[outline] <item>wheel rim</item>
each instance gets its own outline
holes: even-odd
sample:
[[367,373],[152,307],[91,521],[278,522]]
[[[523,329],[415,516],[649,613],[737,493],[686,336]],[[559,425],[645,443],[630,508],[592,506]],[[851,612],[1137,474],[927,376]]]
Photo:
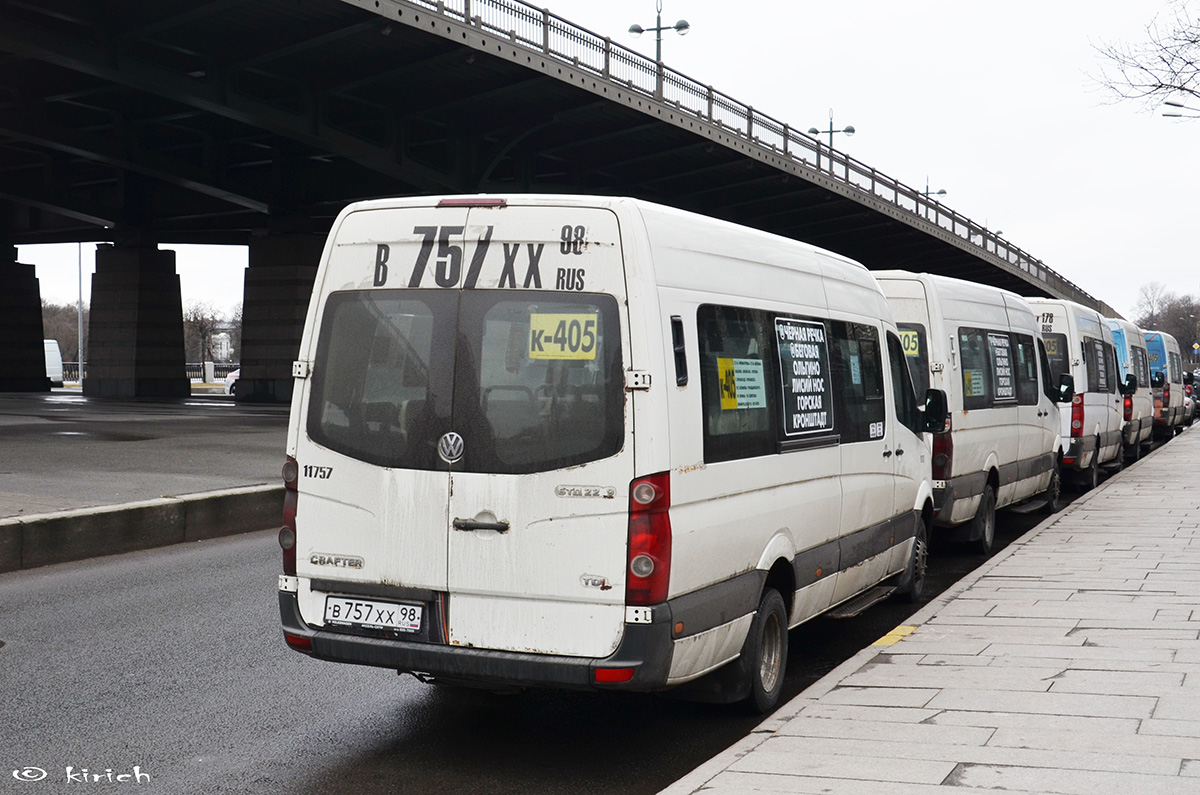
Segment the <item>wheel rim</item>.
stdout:
[[920,592],[926,575],[928,555],[928,546],[923,534],[916,537],[914,545],[914,557],[913,592]]
[[766,618],[763,629],[760,659],[760,681],[765,692],[770,693],[775,689],[781,674],[781,664],[783,643],[782,636],[782,627],[777,613],[771,612]]

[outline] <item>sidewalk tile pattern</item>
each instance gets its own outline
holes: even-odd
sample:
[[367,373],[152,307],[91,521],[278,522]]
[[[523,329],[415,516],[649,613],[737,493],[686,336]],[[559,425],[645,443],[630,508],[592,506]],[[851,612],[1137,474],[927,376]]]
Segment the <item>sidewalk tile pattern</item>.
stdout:
[[985,791],[1087,795],[1195,795],[1200,792],[1200,488],[1193,486],[1191,473],[1200,473],[1200,432],[1187,432],[1044,522],[904,623],[918,628],[895,643],[866,648],[769,718],[750,736],[666,790],[669,795],[749,793],[842,793],[857,795],[949,795]]

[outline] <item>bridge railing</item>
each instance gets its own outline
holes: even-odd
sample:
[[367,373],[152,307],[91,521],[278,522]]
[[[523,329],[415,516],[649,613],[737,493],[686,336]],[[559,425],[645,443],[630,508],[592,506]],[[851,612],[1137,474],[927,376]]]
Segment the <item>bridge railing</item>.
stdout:
[[786,157],[858,193],[889,204],[1024,272],[1052,292],[1096,304],[1096,299],[1028,253],[988,229],[913,188],[729,96],[623,46],[546,11],[518,0],[399,0],[404,3],[436,13],[529,48],[588,72],[720,128],[726,133]]

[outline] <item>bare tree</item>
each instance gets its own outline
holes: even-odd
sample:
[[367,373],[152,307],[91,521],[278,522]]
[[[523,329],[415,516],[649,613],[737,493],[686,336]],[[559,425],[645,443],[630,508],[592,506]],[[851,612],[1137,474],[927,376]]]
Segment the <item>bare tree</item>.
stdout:
[[[44,339],[54,339],[58,341],[61,353],[64,361],[78,361],[79,351],[79,311],[76,305],[61,305],[50,303],[43,298],[42,305]],[[83,312],[84,347],[86,351],[87,337],[89,326],[89,309],[85,304]]]
[[1169,291],[1162,283],[1155,281],[1143,284],[1138,291],[1138,299],[1134,306],[1135,318],[1134,323],[1142,328],[1153,329],[1158,328],[1164,315],[1164,309],[1169,302],[1176,300],[1175,295]]
[[1141,43],[1102,44],[1097,48],[1108,64],[1107,68],[1102,67],[1098,81],[1122,99],[1142,100],[1154,105],[1173,96],[1186,95],[1200,98],[1200,26],[1189,11],[1187,0],[1169,0],[1167,11],[1155,17],[1146,28],[1147,40]]
[[191,301],[186,306],[183,314],[186,354],[188,361],[213,361],[212,339],[215,331],[222,318],[219,312],[208,302]]

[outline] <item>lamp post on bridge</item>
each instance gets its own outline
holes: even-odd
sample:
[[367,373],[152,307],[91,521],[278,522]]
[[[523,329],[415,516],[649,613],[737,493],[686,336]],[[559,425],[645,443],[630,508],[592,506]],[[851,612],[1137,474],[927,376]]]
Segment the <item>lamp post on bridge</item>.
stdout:
[[933,191],[930,189],[928,176],[927,175],[925,189],[921,194],[926,197],[935,196],[942,196],[947,194],[946,189],[940,189]]
[[807,132],[810,136],[817,136],[823,134],[828,134],[829,138],[829,148],[833,149],[833,134],[838,133],[844,134],[848,137],[853,136],[856,131],[854,127],[849,125],[839,131],[833,128],[833,112],[831,108],[829,111],[829,128],[826,130],[820,130],[815,127],[811,127]]
[[649,28],[644,28],[635,22],[627,31],[635,38],[648,31],[653,31],[656,35],[656,63],[662,64],[662,31],[672,29],[680,35],[686,35],[690,30],[690,25],[686,20],[680,19],[673,25],[663,25],[661,17],[662,5],[662,0],[656,0],[656,26]]

